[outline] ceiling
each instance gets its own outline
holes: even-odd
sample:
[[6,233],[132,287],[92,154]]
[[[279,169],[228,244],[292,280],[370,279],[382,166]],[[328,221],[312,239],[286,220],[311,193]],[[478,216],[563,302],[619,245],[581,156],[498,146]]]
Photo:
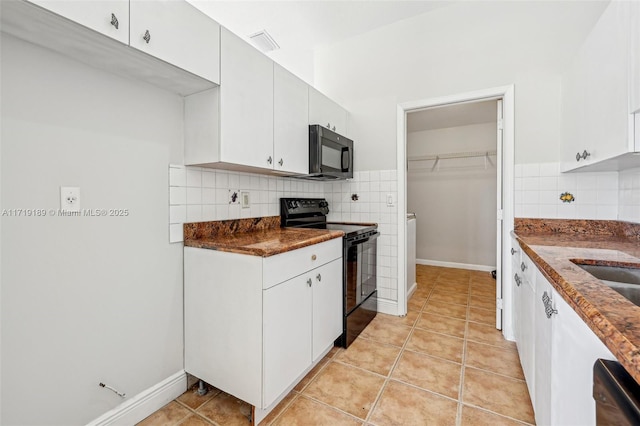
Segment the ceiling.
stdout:
[[373,0],[337,0],[327,1],[305,0],[273,1],[264,0],[252,1],[188,0],[196,7],[236,34],[248,40],[248,36],[264,29],[271,35],[280,46],[279,50],[267,53],[274,60],[298,75],[309,83],[313,83],[313,48],[337,42],[407,18],[422,14],[443,6],[453,4],[452,0],[439,1]]
[[463,103],[446,106],[427,109],[409,113],[407,119],[407,133],[476,124],[488,123],[497,121],[497,107],[496,100],[486,101],[467,103]]

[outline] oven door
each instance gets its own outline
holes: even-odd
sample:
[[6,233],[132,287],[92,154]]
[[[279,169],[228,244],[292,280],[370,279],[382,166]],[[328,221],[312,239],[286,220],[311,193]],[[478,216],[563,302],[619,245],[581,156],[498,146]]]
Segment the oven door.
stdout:
[[376,275],[377,261],[377,240],[379,233],[377,232],[364,238],[346,239],[344,256],[345,262],[345,316],[351,312],[372,294],[376,291],[377,283]]

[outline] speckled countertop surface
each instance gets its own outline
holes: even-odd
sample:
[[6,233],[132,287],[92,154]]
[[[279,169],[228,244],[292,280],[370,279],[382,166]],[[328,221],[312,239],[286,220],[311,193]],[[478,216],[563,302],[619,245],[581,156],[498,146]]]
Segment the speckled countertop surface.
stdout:
[[280,216],[208,222],[188,223],[184,224],[184,247],[193,247],[266,257],[301,248],[336,238],[340,238],[345,234],[341,231],[336,231],[313,229],[280,228]]
[[611,221],[603,221],[516,219],[514,232],[523,250],[535,263],[559,293],[609,349],[630,374],[640,383],[640,308],[571,262],[640,267],[640,224]]

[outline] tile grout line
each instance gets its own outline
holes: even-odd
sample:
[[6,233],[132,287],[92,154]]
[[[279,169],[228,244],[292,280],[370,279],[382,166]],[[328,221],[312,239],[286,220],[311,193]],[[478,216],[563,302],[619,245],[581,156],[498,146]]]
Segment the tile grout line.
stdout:
[[408,343],[411,339],[415,330],[419,318],[421,314],[422,310],[430,298],[433,292],[433,288],[432,286],[419,312],[418,316],[414,322],[409,333],[402,346],[397,356],[395,361],[390,370],[379,392],[370,409],[368,414],[365,419],[365,425],[371,422],[371,418],[377,407],[380,402],[382,395],[388,384],[394,371],[399,363]]
[[460,426],[462,422],[463,397],[464,389],[464,380],[466,363],[467,349],[467,341],[469,330],[469,321],[471,305],[471,278],[469,278],[468,289],[466,313],[465,322],[465,329],[463,345],[460,375],[458,398],[458,402],[456,416],[456,425]]

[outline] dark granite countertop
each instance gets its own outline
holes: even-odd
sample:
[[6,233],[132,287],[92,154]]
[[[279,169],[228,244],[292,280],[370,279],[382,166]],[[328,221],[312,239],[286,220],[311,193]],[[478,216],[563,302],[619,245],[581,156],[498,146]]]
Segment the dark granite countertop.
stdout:
[[640,308],[577,266],[572,260],[578,263],[640,267],[640,224],[612,221],[555,220],[543,219],[516,219],[514,232],[524,252],[532,259],[565,301],[569,304],[616,357],[629,373],[640,383]]
[[265,257],[271,256],[337,238],[341,238],[345,234],[341,231],[319,230],[320,229],[280,228],[280,216],[220,221],[189,223],[184,224],[184,247],[193,247]]

